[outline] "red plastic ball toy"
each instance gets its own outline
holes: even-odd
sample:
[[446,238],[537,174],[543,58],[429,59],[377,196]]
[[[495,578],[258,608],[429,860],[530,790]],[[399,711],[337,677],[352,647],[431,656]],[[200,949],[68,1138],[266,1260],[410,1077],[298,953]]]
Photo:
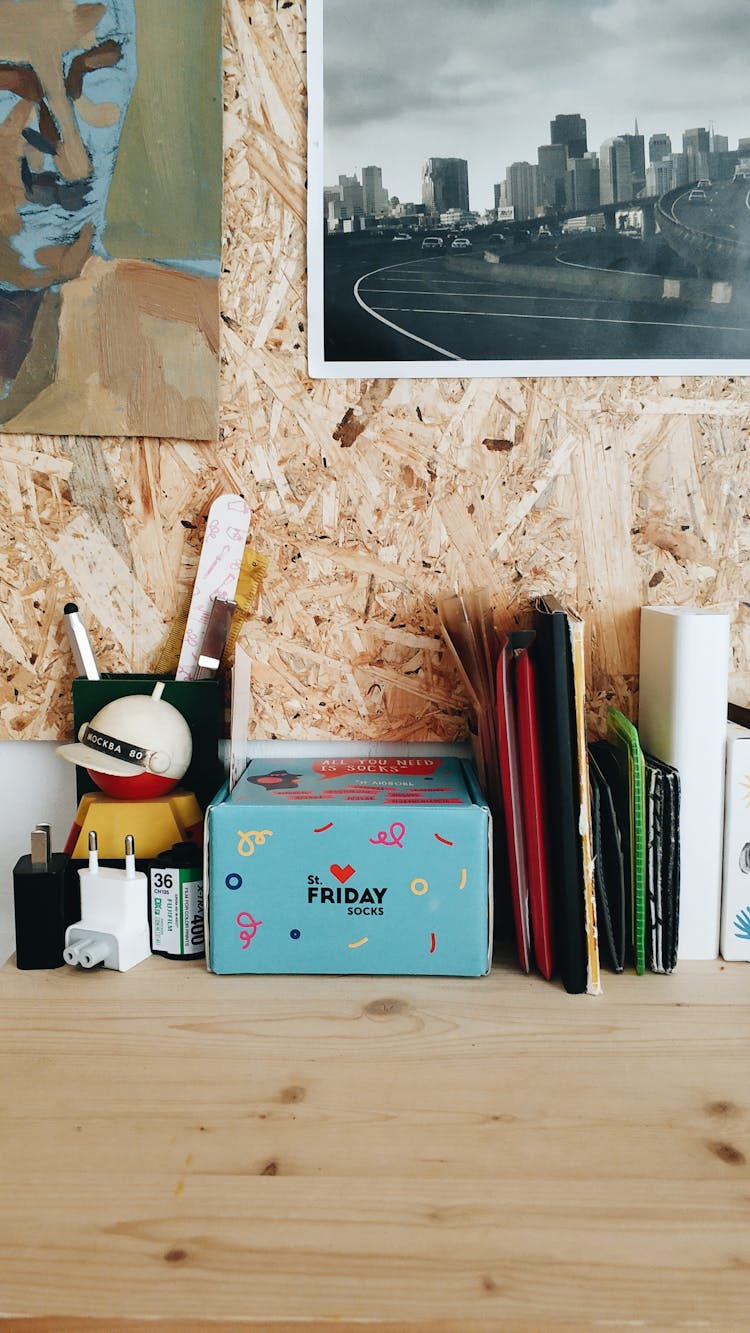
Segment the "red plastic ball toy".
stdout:
[[117,776],[89,769],[87,772],[98,788],[111,797],[127,800],[143,800],[163,795],[177,787],[180,778],[169,778],[146,772],[132,777]]

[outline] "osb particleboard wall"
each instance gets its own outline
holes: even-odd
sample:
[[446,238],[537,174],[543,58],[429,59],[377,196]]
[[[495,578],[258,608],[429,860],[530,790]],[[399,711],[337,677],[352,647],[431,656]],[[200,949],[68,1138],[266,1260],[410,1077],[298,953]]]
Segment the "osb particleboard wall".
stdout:
[[68,734],[71,661],[60,618],[65,600],[77,600],[104,670],[152,669],[176,612],[190,595],[208,505],[223,490],[239,490],[252,505],[252,544],[271,558],[261,613],[242,633],[254,663],[253,736],[453,740],[465,734],[464,702],[454,669],[441,644],[435,610],[439,596],[488,585],[510,617],[524,618],[530,597],[553,588],[576,604],[590,627],[591,722],[596,729],[609,696],[634,716],[638,647],[638,608],[643,601],[715,603],[729,609],[734,621],[732,698],[750,703],[750,603],[746,573],[750,384],[724,378],[664,379],[457,380],[312,382],[306,378],[305,199],[305,17],[303,0],[225,0],[226,178],[222,435],[216,447],[155,440],[1,437],[0,590],[1,738],[53,738]]

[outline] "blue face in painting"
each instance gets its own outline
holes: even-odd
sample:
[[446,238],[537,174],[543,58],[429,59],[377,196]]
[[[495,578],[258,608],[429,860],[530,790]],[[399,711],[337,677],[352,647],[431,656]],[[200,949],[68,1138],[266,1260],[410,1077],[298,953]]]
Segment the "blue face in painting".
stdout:
[[0,290],[43,290],[77,276],[91,251],[102,253],[105,211],[125,115],[137,75],[134,0],[103,0],[98,4],[81,0],[0,0]]

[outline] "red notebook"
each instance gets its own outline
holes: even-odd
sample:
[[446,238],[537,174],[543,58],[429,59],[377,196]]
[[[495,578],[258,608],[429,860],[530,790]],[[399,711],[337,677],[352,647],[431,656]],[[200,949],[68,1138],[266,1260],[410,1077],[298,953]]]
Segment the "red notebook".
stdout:
[[513,686],[512,650],[508,636],[500,636],[496,691],[498,752],[507,843],[511,895],[519,960],[524,971],[528,973],[530,969],[529,891],[526,864],[524,829]]

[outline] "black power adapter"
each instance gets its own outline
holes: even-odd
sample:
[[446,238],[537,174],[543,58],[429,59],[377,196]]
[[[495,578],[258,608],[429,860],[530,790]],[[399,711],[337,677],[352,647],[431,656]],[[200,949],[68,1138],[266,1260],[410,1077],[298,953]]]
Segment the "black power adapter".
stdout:
[[66,876],[69,859],[64,853],[50,853],[50,825],[38,825],[31,835],[31,853],[20,858],[13,871],[16,938],[16,966],[21,970],[48,969],[64,966],[65,929],[80,915],[80,896],[78,877]]

